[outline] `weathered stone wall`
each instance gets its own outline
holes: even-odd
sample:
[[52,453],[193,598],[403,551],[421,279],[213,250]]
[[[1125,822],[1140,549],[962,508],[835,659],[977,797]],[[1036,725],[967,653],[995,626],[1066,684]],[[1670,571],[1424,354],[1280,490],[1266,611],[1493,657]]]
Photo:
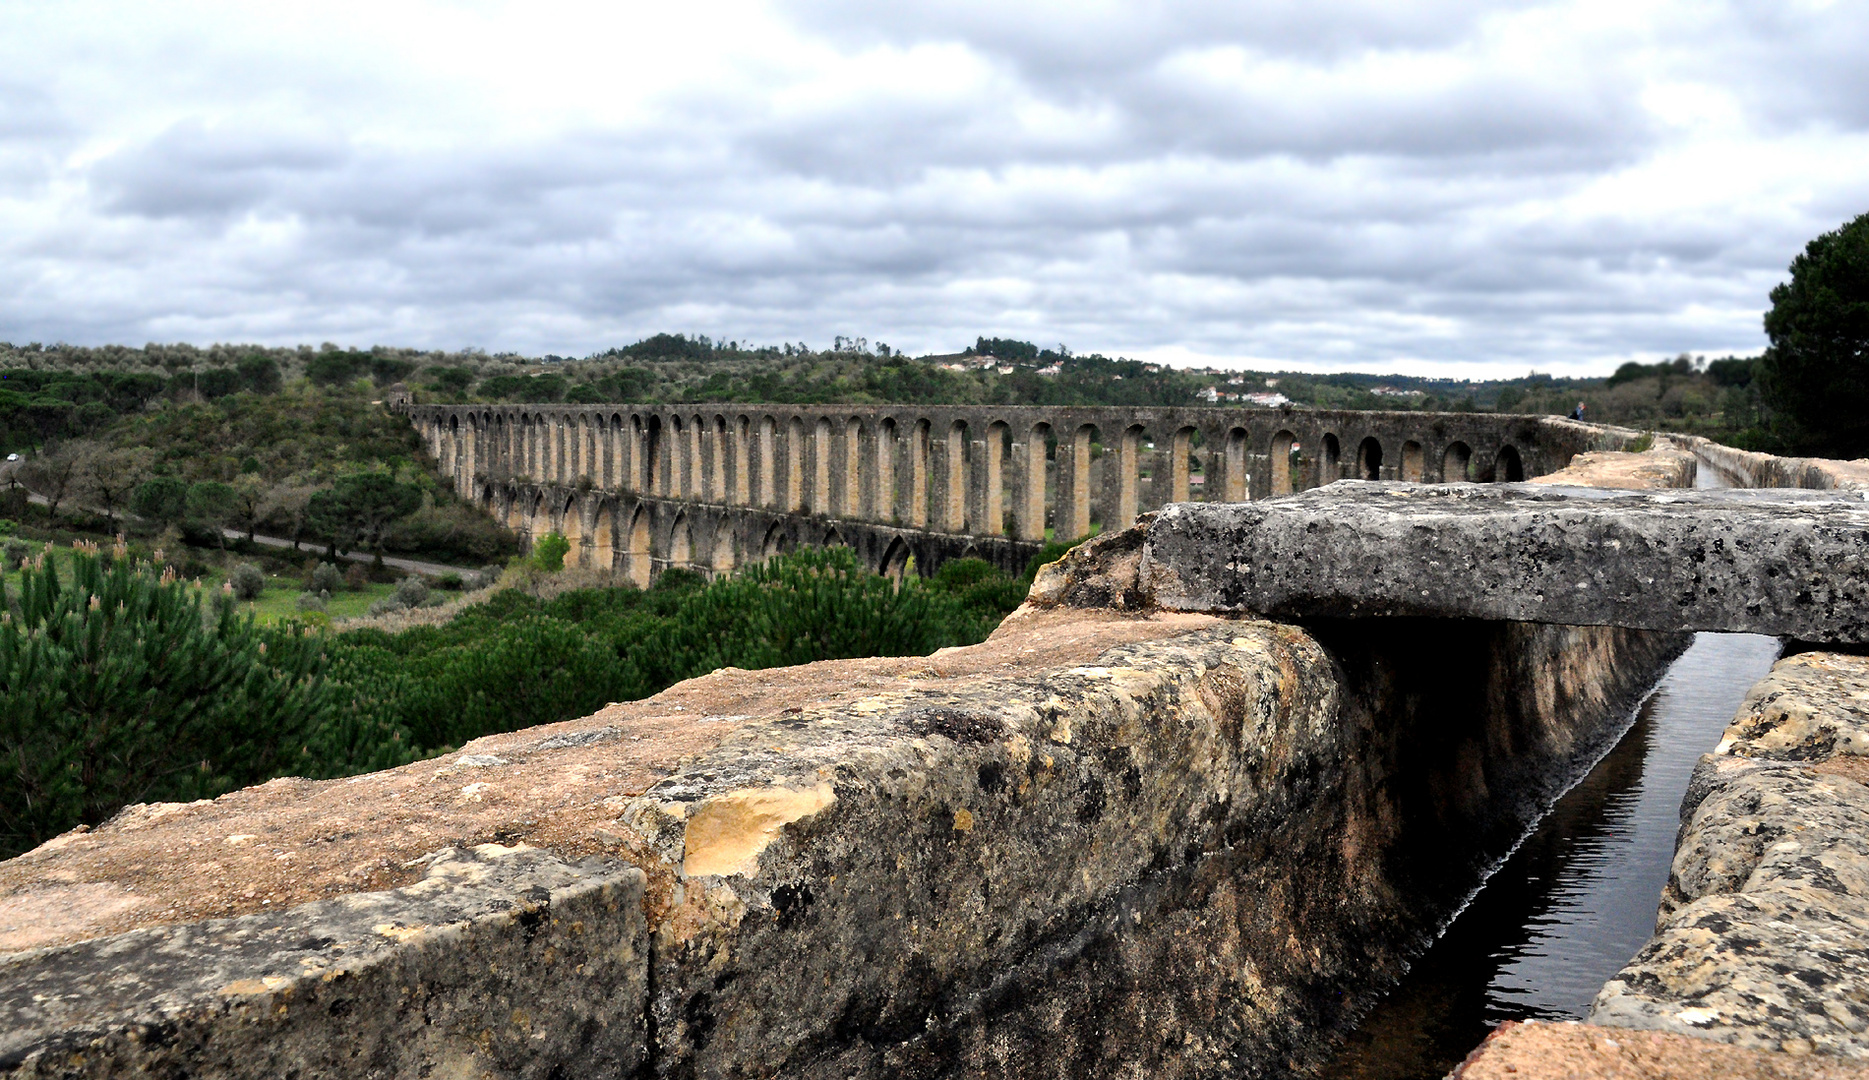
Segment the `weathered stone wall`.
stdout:
[[607,1076],[1283,1075],[1315,1061],[1560,789],[1610,743],[1679,639],[1627,631],[1502,626],[1453,628],[1459,649],[1433,653],[1425,626],[1281,625],[1071,608],[1025,609],[985,644],[926,657],[837,662],[764,672],[724,671],[577,722],[483,739],[446,758],[341,782],[279,781],[199,805],[141,808],[1,865],[0,1064],[9,1076],[113,1076],[171,1069],[199,1076],[348,1075]]
[[671,564],[715,572],[770,555],[788,544],[851,543],[877,569],[898,572],[911,556],[924,572],[950,557],[970,552],[1011,566],[1035,553],[1048,534],[1067,539],[1128,527],[1139,515],[1172,502],[1222,502],[1264,498],[1350,478],[1414,481],[1521,480],[1560,469],[1580,452],[1621,448],[1638,433],[1544,417],[1487,414],[1238,409],[697,405],[402,406],[461,495],[478,500],[524,536],[556,529],[574,541],[574,563],[623,569],[643,581]]
[[1836,489],[1859,490],[1869,487],[1869,458],[1850,461],[1810,458],[1790,458],[1732,448],[1702,437],[1672,434],[1658,437],[1661,441],[1692,453],[1738,488]]
[[1656,936],[1600,994],[1591,1013],[1593,1023],[1679,1032],[1755,1048],[1869,1059],[1869,786],[1869,657],[1812,652],[1785,658],[1751,692],[1717,750],[1700,761],[1683,804],[1681,833],[1660,910]]

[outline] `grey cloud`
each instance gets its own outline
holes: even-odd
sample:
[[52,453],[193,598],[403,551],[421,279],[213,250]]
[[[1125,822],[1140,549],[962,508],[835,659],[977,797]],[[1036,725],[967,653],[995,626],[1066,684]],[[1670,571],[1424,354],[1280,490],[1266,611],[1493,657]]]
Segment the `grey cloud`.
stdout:
[[[1809,204],[1631,213],[1573,197],[1607,175],[1640,169],[1684,136],[1653,119],[1642,97],[1659,65],[1725,86],[1750,119],[1798,116],[1797,126],[1853,124],[1863,76],[1844,62],[1855,16],[1794,19],[1752,8],[1716,9],[1707,26],[1663,25],[1601,46],[1557,41],[1577,57],[1534,63],[1489,52],[1494,23],[1526,6],[1347,4],[1075,9],[1057,16],[1000,3],[899,10],[838,2],[794,5],[799,31],[844,52],[935,44],[979,61],[951,85],[882,85],[786,102],[743,80],[701,80],[662,92],[651,117],[609,127],[595,121],[482,140],[435,130],[409,147],[361,133],[353,117],[368,88],[344,87],[343,108],[237,112],[179,103],[172,122],[69,174],[92,194],[1,242],[0,337],[100,341],[172,336],[413,343],[579,353],[666,328],[777,342],[856,332],[911,348],[951,348],[985,331],[1127,353],[1168,346],[1277,363],[1344,365],[1444,360],[1559,369],[1634,353],[1755,348],[1765,288],[1811,232],[1840,222],[1865,186],[1861,159],[1809,184]],[[1400,57],[1432,79],[1371,78],[1371,58]],[[61,136],[46,131],[18,142],[44,162]],[[0,195],[29,192],[27,179],[10,179],[0,139]]]

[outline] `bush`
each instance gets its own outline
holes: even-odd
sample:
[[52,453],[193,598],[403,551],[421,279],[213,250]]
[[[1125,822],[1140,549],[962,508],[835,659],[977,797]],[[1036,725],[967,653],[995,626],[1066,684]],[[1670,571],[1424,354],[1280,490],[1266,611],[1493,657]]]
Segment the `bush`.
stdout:
[[549,573],[555,573],[563,569],[565,556],[571,551],[569,541],[560,533],[554,531],[546,534],[535,543],[531,561],[539,570]]
[[236,598],[243,601],[256,601],[263,593],[267,584],[266,576],[259,566],[249,563],[243,563],[236,566],[228,578]]
[[329,593],[322,591],[317,592],[305,591],[299,594],[296,599],[296,609],[301,612],[326,612],[328,608]]
[[18,539],[9,539],[0,549],[0,561],[7,573],[17,570],[34,555],[34,545],[26,541]]
[[370,583],[369,571],[363,564],[352,562],[343,575],[344,586],[353,591],[363,591]]
[[457,592],[462,591],[464,584],[463,576],[455,572],[448,572],[439,576],[436,581],[436,586],[444,591]]
[[333,563],[320,562],[313,569],[308,580],[308,586],[311,591],[325,594],[327,597],[343,588],[345,583],[344,576]]
[[393,596],[401,606],[408,608],[420,607],[428,603],[430,592],[428,584],[419,577],[411,576],[398,581]]
[[70,581],[62,581],[55,562],[26,572],[13,598],[0,584],[0,605],[12,599],[12,618],[0,621],[0,856],[17,854],[79,824],[99,824],[128,802],[206,798],[288,771],[304,771],[303,749],[334,714],[335,697],[325,679],[324,640],[297,627],[263,628],[228,604],[205,605],[202,591],[172,580],[159,581],[127,558],[104,570],[96,556],[77,552],[71,561]]

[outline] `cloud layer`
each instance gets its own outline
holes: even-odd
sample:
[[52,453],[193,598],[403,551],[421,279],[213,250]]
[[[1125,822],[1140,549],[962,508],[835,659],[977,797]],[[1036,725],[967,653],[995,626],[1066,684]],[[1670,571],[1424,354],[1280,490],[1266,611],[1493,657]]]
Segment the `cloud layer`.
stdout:
[[16,341],[319,340],[582,353],[667,328],[772,343],[857,334],[916,351],[953,349],[985,332],[1160,359],[1431,372],[1601,371],[1630,356],[1756,350],[1766,293],[1808,238],[1869,209],[1869,11],[1841,3],[1290,3],[1178,5],[953,2],[905,10],[847,0],[576,8],[496,3],[339,3],[268,13],[246,4],[142,5],[24,0],[0,10],[0,337]]

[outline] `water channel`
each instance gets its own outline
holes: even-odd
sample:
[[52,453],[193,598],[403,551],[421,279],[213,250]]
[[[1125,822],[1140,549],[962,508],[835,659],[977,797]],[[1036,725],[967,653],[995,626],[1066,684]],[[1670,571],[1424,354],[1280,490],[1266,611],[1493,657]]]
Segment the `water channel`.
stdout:
[[[1574,788],[1559,801],[1537,829],[1504,863],[1400,984],[1371,1012],[1322,1076],[1352,1080],[1440,1080],[1501,1021],[1511,1019],[1582,1019],[1597,992],[1652,935],[1657,903],[1672,860],[1679,806],[1695,763],[1716,745],[1749,688],[1768,672],[1781,647],[1775,638],[1746,634],[1702,633],[1666,673],[1619,744]],[[1701,487],[1725,486],[1703,469]]]

